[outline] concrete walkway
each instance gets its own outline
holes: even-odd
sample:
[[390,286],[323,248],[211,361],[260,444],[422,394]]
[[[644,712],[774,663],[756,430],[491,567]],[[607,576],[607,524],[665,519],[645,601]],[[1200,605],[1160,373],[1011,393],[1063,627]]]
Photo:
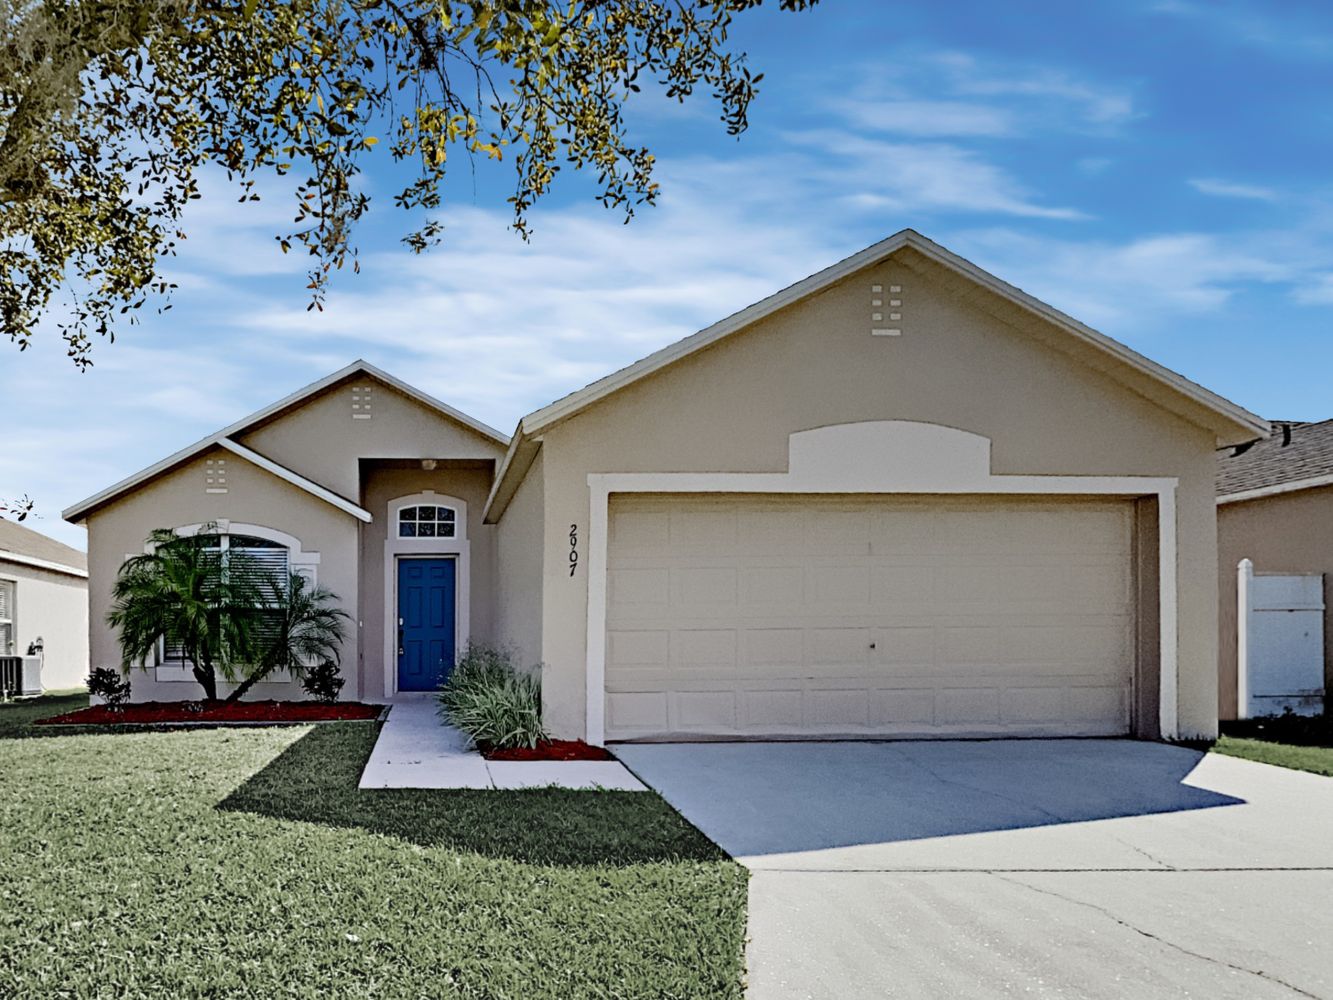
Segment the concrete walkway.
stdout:
[[641,791],[646,787],[618,761],[528,762],[487,762],[477,751],[468,749],[465,735],[441,721],[434,698],[414,698],[394,702],[358,785],[364,789],[404,788],[427,789],[513,789],[549,787]]
[[625,746],[617,750],[629,765],[706,834],[751,869],[748,955],[750,1000],[873,1000],[954,997],[1038,1000],[1261,1000],[1299,997],[1333,998],[1333,955],[1327,945],[1333,889],[1333,779],[1159,744],[1098,740]]

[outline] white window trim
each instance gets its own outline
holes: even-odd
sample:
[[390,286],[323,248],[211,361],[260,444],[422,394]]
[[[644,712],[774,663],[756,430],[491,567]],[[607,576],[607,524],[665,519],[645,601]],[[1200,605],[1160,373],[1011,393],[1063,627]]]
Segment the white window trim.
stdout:
[[[451,503],[436,501],[424,501],[413,504],[405,503],[397,504],[393,514],[394,520],[391,530],[395,537],[404,538],[412,538],[423,537],[448,539],[459,535],[460,527],[466,532],[465,525],[460,525],[460,510]],[[452,536],[418,536],[401,536],[401,523],[398,519],[404,509],[422,507],[435,508],[437,516],[434,524],[446,523],[453,526],[454,532]],[[449,510],[453,516],[453,521],[440,521],[437,514],[441,510]],[[411,523],[419,527],[422,522],[419,518]]]
[[[401,558],[453,558],[456,564],[455,593],[455,653],[460,655],[470,640],[470,542],[468,536],[468,506],[462,499],[429,490],[389,500],[387,507],[384,559],[384,612],[383,661],[385,698],[394,698],[398,692],[397,681],[398,677],[396,644],[397,630],[397,565]],[[398,513],[403,507],[426,505],[453,507],[455,513],[455,537],[398,537],[397,532]]]
[[1159,598],[1160,618],[1159,728],[1162,739],[1178,738],[1177,478],[1155,477],[994,475],[990,470],[990,439],[951,428],[906,421],[877,421],[820,428],[789,435],[789,472],[780,473],[589,473],[588,592],[586,648],[586,741],[598,747],[605,744],[605,682],[609,498],[616,493],[682,493],[952,495],[1037,496],[1041,495],[1155,497],[1158,503]]
[[[266,526],[221,519],[176,527],[173,531],[178,535],[185,537],[196,535],[206,528],[215,528],[219,534],[257,537],[283,545],[288,550],[288,570],[303,576],[312,587],[318,583],[318,569],[321,559],[320,553],[304,550],[298,537]],[[153,667],[155,680],[166,683],[186,682],[197,683],[190,666],[183,663],[178,666],[159,663]],[[288,671],[279,669],[257,684],[290,683],[293,679]],[[144,554],[151,554],[154,546],[145,542]]]
[[6,650],[0,647],[0,656],[15,655],[24,655],[20,650],[20,639],[18,631],[18,604],[19,598],[18,577],[0,576],[0,587],[11,587],[11,594],[9,612],[9,618],[0,620],[10,624],[10,635],[13,646],[12,650]]

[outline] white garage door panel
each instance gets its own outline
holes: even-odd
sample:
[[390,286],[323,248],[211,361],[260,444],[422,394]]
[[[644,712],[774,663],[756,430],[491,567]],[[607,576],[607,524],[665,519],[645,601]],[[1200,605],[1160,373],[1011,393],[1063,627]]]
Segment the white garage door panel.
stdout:
[[975,498],[854,498],[673,496],[612,498],[608,553],[607,732],[609,739],[704,736],[955,735],[1106,735],[1128,731],[1133,637],[1131,550],[1132,507],[1126,502]]

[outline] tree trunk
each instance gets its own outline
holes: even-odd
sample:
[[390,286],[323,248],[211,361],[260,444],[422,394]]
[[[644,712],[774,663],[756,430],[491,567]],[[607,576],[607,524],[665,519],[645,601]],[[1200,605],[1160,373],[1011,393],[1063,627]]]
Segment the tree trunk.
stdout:
[[272,671],[267,669],[257,668],[248,675],[236,689],[232,691],[226,699],[226,703],[232,703],[237,701],[246,694],[251,687],[265,676]]
[[197,655],[191,656],[192,670],[195,678],[202,687],[204,691],[205,700],[212,701],[217,699],[217,692],[216,675],[211,663],[206,662],[200,665]]

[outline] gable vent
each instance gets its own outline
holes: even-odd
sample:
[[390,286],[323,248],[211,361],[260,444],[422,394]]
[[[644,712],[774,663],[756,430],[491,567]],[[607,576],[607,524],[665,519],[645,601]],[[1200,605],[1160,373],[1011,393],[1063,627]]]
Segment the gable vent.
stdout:
[[889,285],[886,292],[884,284],[871,284],[871,336],[888,337],[902,336],[901,322],[902,318],[902,285]]
[[228,493],[226,474],[226,459],[207,459],[205,467],[205,493],[210,494],[224,494]]
[[352,395],[351,413],[353,420],[372,419],[372,386],[354,386],[351,391]]

